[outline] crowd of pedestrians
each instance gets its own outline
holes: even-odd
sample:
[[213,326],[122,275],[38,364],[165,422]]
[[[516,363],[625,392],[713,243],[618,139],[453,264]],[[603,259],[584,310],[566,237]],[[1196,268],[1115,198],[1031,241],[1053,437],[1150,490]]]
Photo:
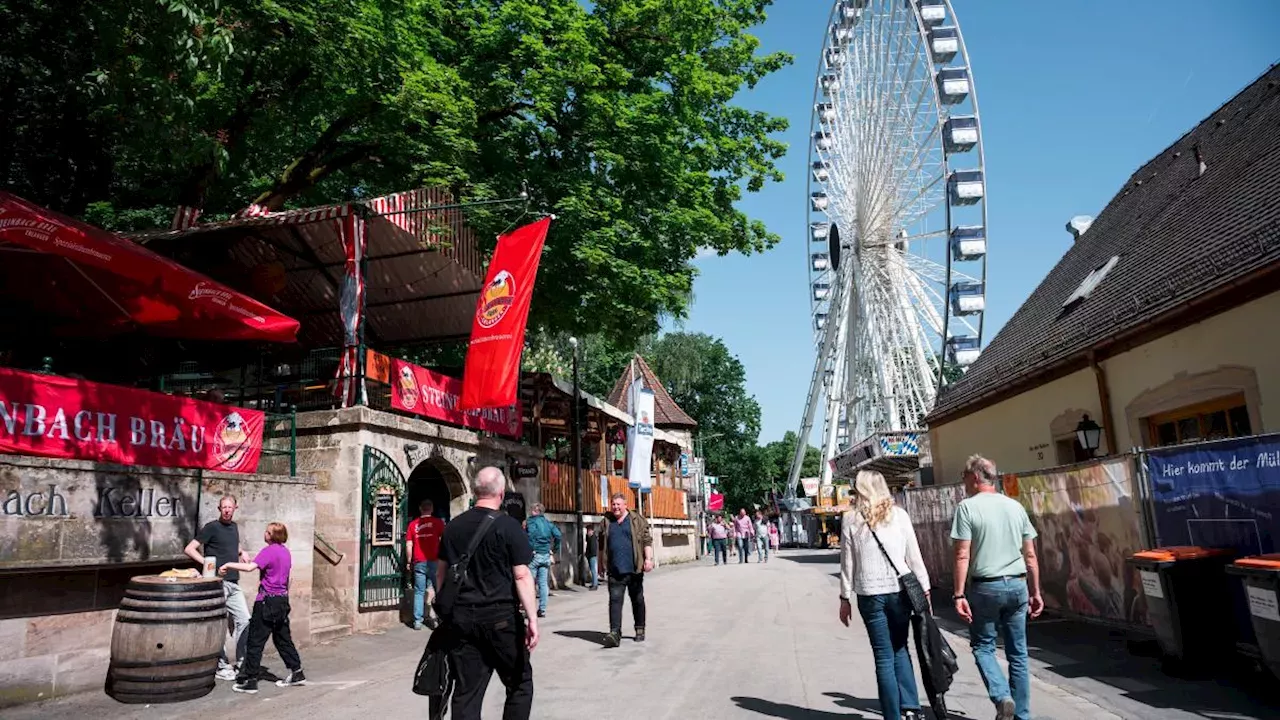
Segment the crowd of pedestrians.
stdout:
[[[498,468],[486,467],[473,480],[474,507],[449,523],[436,516],[433,502],[424,499],[405,533],[406,566],[413,579],[413,628],[438,627],[429,643],[447,647],[452,691],[447,704],[459,720],[479,719],[485,690],[495,672],[506,688],[505,719],[530,718],[533,694],[531,655],[540,638],[538,620],[546,616],[551,572],[562,549],[562,533],[535,502],[526,521],[503,503],[507,480]],[[930,582],[910,516],[894,501],[882,474],[858,472],[840,534],[839,621],[847,627],[856,613],[865,627],[874,659],[879,701],[883,716],[911,720],[923,717],[909,641],[914,631],[926,691],[936,714],[955,667],[954,656],[933,624]],[[996,465],[977,454],[968,460],[962,477],[969,497],[957,506],[950,535],[954,546],[955,613],[968,624],[971,650],[999,720],[1028,720],[1031,716],[1026,622],[1043,611],[1034,529],[1022,505],[998,492]],[[240,543],[236,497],[220,498],[219,517],[201,528],[185,553],[203,565],[212,556],[223,585],[232,655],[223,654],[217,676],[234,682],[235,692],[258,693],[262,654],[271,638],[288,672],[277,686],[303,685],[307,681],[290,631],[288,530],[283,523],[269,522],[263,536],[264,547],[252,558]],[[587,526],[583,535],[584,583],[593,591],[605,577],[609,592],[605,648],[622,645],[624,607],[629,599],[634,642],[646,641],[645,575],[654,569],[653,538],[647,519],[628,509],[626,495],[614,494],[600,523]],[[778,549],[779,528],[758,509],[753,516],[742,507],[731,520],[715,514],[706,525],[706,540],[715,565],[749,562],[753,549],[760,564]],[[251,612],[239,584],[241,573],[261,573]],[[1008,672],[996,660],[997,639],[1003,640]],[[433,716],[446,698],[434,698]]]

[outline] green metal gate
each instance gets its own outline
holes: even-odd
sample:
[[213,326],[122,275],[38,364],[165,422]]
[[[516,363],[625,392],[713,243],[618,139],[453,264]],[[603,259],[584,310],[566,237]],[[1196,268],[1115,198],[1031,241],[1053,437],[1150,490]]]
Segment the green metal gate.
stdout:
[[[379,450],[366,445],[363,457],[362,514],[361,529],[361,568],[359,584],[359,607],[364,608],[393,608],[400,606],[405,582],[404,536],[406,501],[407,496],[404,476],[391,458]],[[375,509],[379,504],[379,496],[391,493],[393,498],[381,500],[384,512],[387,505],[395,508],[392,542],[388,544],[376,544]],[[385,534],[380,541],[385,542]]]

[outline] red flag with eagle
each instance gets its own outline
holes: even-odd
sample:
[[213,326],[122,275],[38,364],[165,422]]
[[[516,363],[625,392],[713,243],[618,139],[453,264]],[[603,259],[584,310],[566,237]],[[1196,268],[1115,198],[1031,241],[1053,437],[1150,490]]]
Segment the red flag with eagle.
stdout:
[[465,366],[460,405],[463,410],[508,407],[516,404],[521,356],[530,305],[541,254],[551,219],[548,217],[499,237],[477,305]]

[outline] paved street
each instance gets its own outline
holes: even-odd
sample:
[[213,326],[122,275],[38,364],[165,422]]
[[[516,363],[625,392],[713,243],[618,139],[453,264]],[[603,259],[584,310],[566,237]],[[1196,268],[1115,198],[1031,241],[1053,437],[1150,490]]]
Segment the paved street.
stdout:
[[[607,592],[561,591],[551,600],[543,640],[535,655],[535,718],[621,717],[626,718],[709,718],[839,720],[879,717],[871,652],[860,624],[846,630],[836,620],[837,570],[834,552],[792,550],[764,565],[714,567],[705,562],[658,569],[648,580],[649,642],[605,650],[598,641],[606,626]],[[93,717],[104,718],[204,718],[262,712],[280,718],[421,718],[426,702],[409,692],[410,676],[426,635],[398,628],[384,634],[353,637],[303,651],[304,663],[313,685],[303,688],[280,688],[266,684],[257,696],[236,695],[224,682],[209,697],[179,705],[144,707],[121,705],[98,693],[5,712],[5,718]],[[1165,678],[1170,692],[1149,683],[1162,682],[1156,674],[1137,685],[1157,691],[1145,700],[1128,694],[1114,676],[1094,681],[1081,666],[1069,668],[1070,681],[1046,669],[1045,661],[1037,660],[1032,706],[1037,719],[1116,718],[1275,717],[1274,710],[1255,705],[1237,691],[1188,685],[1192,713],[1176,710],[1182,685]],[[994,716],[963,638],[950,638],[961,657],[962,670],[947,700],[957,717],[983,719]],[[486,718],[500,718],[501,692],[496,680],[487,698]],[[266,666],[278,672],[280,660],[269,652]],[[1062,665],[1067,658],[1050,653],[1049,662]],[[1115,662],[1108,662],[1106,673],[1117,673]]]

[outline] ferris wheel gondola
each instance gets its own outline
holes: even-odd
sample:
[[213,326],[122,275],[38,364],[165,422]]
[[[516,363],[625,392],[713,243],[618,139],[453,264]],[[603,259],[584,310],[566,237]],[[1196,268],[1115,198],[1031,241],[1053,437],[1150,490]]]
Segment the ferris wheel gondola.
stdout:
[[811,128],[808,227],[811,318],[817,352],[789,486],[794,488],[818,409],[823,409],[823,448],[824,463],[823,480],[829,482],[833,464],[847,469],[879,463],[891,474],[908,474],[918,457],[922,424],[947,376],[971,364],[980,352],[986,291],[987,188],[977,96],[963,35],[949,0],[837,0],[831,9],[815,85]]

